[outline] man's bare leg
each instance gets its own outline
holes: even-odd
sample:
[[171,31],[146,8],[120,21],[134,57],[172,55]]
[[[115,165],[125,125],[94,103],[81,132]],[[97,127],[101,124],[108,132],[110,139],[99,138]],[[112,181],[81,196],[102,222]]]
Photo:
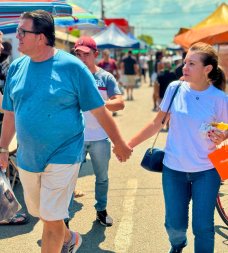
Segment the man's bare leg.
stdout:
[[69,230],[66,227],[63,220],[58,220],[60,221],[43,221],[44,223],[42,239],[42,242],[41,253],[61,253],[61,252],[64,242],[69,242],[71,239],[71,234]]

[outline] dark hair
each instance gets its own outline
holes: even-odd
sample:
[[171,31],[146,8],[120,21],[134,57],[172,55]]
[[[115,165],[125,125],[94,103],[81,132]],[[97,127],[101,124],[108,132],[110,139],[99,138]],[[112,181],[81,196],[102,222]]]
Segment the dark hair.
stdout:
[[161,51],[157,51],[155,55],[156,60],[161,59],[163,56],[163,52]]
[[11,43],[7,42],[9,41],[6,41],[2,42],[3,49],[4,48],[0,54],[0,63],[1,63],[8,58],[8,56],[12,54],[12,47]]
[[187,54],[186,50],[185,52],[184,50],[182,53],[182,59],[184,60]]
[[35,10],[37,11],[26,12],[22,13],[21,18],[22,19],[32,19],[33,21],[33,26],[34,32],[41,33],[43,33],[47,39],[47,43],[46,45],[53,47],[54,47],[55,43],[55,33],[54,20],[51,14],[46,11],[42,10]]
[[75,48],[74,47],[70,49],[70,54],[74,55],[75,57]]
[[202,56],[201,59],[204,66],[211,65],[212,65],[212,69],[210,73],[209,72],[208,77],[211,81],[213,85],[217,88],[221,90],[225,90],[226,80],[224,72],[218,64],[218,55],[215,50],[211,45],[201,42],[199,42],[192,45],[189,50],[198,53]]
[[12,46],[10,42],[6,41],[5,40],[2,44],[4,48],[2,53],[6,54],[7,55],[11,55],[12,51]]

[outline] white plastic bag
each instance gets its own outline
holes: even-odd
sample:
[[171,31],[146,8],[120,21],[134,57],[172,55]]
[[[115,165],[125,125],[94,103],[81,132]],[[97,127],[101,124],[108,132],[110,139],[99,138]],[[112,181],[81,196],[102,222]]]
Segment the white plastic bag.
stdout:
[[14,194],[10,185],[10,183],[5,174],[0,167],[0,221],[9,219],[13,217],[17,212],[17,211],[21,209],[21,206],[17,200]]

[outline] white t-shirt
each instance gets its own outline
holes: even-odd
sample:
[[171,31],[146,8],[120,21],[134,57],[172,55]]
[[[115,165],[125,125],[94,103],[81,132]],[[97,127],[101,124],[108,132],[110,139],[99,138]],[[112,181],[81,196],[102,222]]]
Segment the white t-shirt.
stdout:
[[[121,93],[118,87],[116,80],[112,74],[100,68],[97,72],[93,74],[94,77],[99,91],[104,100],[108,100],[110,96],[111,97],[115,95],[121,95]],[[104,129],[102,127],[97,120],[92,114],[90,111],[85,111],[87,112],[83,112],[83,114],[85,121],[85,128],[84,135],[85,141],[95,141],[102,140],[108,138],[108,136]],[[88,95],[89,97],[89,93],[88,91]]]
[[[188,172],[196,172],[208,170],[214,167],[208,158],[208,154],[215,150],[216,148],[215,144],[211,141],[207,135],[202,133],[202,124],[209,124],[212,122],[228,122],[228,96],[223,92],[219,90],[212,85],[207,89],[203,91],[197,91],[190,88],[188,82],[183,82],[177,93],[170,110],[170,126],[165,149],[165,156],[163,161],[164,165],[174,170]],[[181,82],[175,81],[170,84],[167,89],[164,97],[160,106],[162,111],[166,112],[173,94],[177,86]]]
[[148,63],[147,63],[149,59],[148,58],[147,56],[141,55],[139,58],[139,62],[140,68],[147,69],[148,67]]

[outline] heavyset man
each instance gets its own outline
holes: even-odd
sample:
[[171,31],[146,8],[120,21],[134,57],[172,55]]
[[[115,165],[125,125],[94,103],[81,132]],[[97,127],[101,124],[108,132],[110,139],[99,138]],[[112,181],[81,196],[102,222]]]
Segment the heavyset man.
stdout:
[[84,129],[82,111],[91,111],[110,137],[114,145],[114,152],[120,161],[125,161],[130,155],[132,151],[124,142],[112,118],[105,107],[104,102],[97,89],[94,78],[86,66],[73,56],[54,47],[55,39],[54,22],[52,16],[47,12],[39,10],[22,14],[17,31],[17,38],[19,42],[19,51],[26,55],[11,63],[6,83],[3,102],[3,107],[5,111],[0,146],[0,166],[6,168],[8,159],[8,148],[16,129],[18,144],[17,161],[21,181],[23,186],[25,199],[28,210],[33,216],[39,217],[44,221],[41,253],[59,253],[76,252],[82,241],[80,234],[67,229],[63,220],[68,217],[68,208],[78,174],[79,167],[83,157]]

